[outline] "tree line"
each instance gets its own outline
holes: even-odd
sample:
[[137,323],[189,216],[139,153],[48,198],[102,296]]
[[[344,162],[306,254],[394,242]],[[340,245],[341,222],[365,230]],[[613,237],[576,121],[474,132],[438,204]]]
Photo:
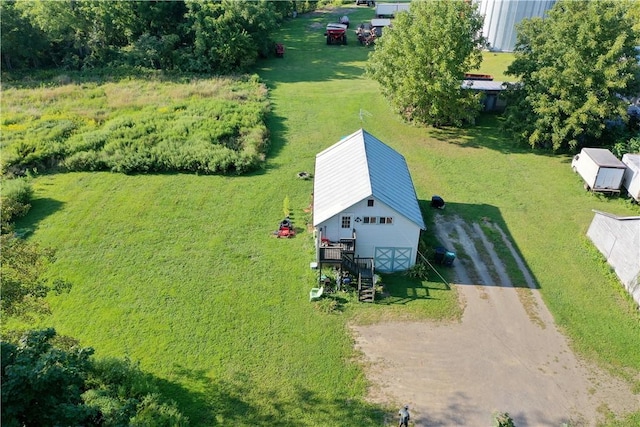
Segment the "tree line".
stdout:
[[312,10],[317,6],[318,1],[221,0],[217,1],[195,0],[118,1],[78,0],[51,1],[47,0],[8,0],[0,2],[2,59],[5,70],[49,68],[53,67],[77,70],[121,65],[157,69],[220,74],[245,70],[260,57],[270,55],[275,45],[272,34],[287,17]]

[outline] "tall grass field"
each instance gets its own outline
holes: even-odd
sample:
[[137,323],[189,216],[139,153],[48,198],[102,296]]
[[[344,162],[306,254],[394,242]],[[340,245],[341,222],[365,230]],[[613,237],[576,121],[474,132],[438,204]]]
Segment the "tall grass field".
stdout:
[[[176,401],[193,426],[381,426],[396,409],[368,403],[362,356],[355,351],[350,323],[406,319],[457,320],[462,315],[455,287],[449,289],[434,273],[424,282],[401,275],[384,276],[390,296],[373,304],[360,304],[352,294],[340,294],[333,305],[309,302],[309,291],[318,278],[309,265],[315,255],[308,209],[314,182],[297,178],[299,171],[313,173],[316,154],[361,127],[405,155],[422,206],[436,193],[448,201],[444,215],[458,215],[471,222],[487,217],[505,230],[530,269],[554,318],[578,353],[633,383],[640,393],[640,315],[585,234],[595,209],[623,215],[638,215],[639,209],[622,198],[597,196],[584,191],[580,178],[570,169],[570,158],[520,147],[499,131],[499,116],[483,116],[476,126],[465,129],[432,129],[407,125],[394,115],[376,84],[363,75],[369,49],[351,37],[347,46],[326,46],[323,34],[326,23],[337,20],[339,11],[301,15],[287,23],[275,37],[287,47],[284,58],[265,59],[254,71],[268,90],[269,111],[264,117],[270,141],[261,167],[248,174],[202,175],[193,173],[127,174],[106,171],[39,174],[32,181],[35,193],[30,213],[15,226],[32,231],[29,238],[57,251],[52,276],[66,278],[73,286],[70,293],[48,298],[53,312],[30,326],[53,326],[61,335],[69,335],[96,349],[96,357],[129,357],[154,376],[163,393]],[[74,93],[65,102],[69,110],[83,109],[93,91],[71,91],[70,82],[45,90],[54,111],[64,90]],[[287,207],[297,232],[293,239],[279,239],[272,236]],[[500,76],[511,57],[491,53],[479,71]],[[348,10],[352,23],[372,18],[373,8],[359,7]],[[433,214],[425,208],[426,239],[432,242]],[[23,92],[18,89],[3,93],[2,110]],[[610,426],[640,420],[640,411],[623,420],[612,420]],[[184,99],[187,88],[175,85],[175,98]],[[14,322],[4,323],[4,328],[24,326]],[[128,85],[145,84],[132,78]]]

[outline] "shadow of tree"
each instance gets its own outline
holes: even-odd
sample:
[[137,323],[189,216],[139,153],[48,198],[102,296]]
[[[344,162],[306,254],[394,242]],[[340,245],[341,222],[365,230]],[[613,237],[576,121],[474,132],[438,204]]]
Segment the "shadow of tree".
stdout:
[[198,414],[197,418],[190,417],[191,425],[198,426],[227,425],[241,426],[290,427],[309,425],[343,426],[348,427],[355,425],[368,426],[379,426],[388,412],[386,408],[355,399],[327,396],[315,390],[310,385],[298,384],[285,395],[281,387],[275,387],[259,390],[259,394],[268,398],[253,403],[250,396],[255,396],[257,391],[254,383],[247,374],[238,373],[229,380],[213,380],[202,371],[194,371],[182,366],[176,366],[176,374],[192,383],[197,392],[188,391],[178,384],[162,380],[159,384],[165,394],[172,396],[184,413]]
[[31,208],[25,217],[20,218],[15,221],[15,229],[20,232],[21,236],[25,237],[31,234],[37,227],[40,222],[47,217],[60,209],[64,206],[64,202],[49,198],[37,198],[31,200]]

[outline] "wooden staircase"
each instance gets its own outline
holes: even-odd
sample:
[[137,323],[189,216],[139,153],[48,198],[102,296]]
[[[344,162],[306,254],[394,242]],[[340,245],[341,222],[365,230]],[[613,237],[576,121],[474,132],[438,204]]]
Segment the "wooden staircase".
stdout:
[[355,277],[357,277],[358,298],[360,302],[374,302],[375,298],[375,292],[374,265],[373,258],[355,258],[350,254],[343,254],[341,262],[341,267],[351,273]]

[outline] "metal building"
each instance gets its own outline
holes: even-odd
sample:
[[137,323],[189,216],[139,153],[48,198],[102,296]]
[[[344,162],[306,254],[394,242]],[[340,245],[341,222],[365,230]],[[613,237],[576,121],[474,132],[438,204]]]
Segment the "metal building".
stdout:
[[529,19],[535,17],[543,17],[547,11],[555,4],[556,0],[476,0],[479,6],[479,11],[484,18],[483,34],[489,43],[489,48],[493,51],[513,51],[516,43],[516,25],[524,19]]

